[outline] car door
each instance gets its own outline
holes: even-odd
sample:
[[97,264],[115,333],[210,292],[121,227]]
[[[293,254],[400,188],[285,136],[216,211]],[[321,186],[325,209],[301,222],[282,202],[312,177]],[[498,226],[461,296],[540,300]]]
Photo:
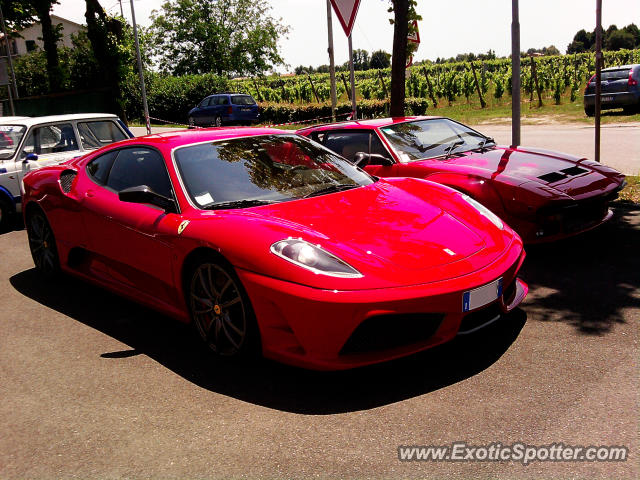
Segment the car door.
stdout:
[[164,160],[160,152],[148,147],[134,146],[111,151],[92,160],[87,165],[83,183],[75,188],[83,189],[83,214],[89,237],[89,247],[94,257],[93,273],[116,283],[138,291],[173,305],[178,301],[172,280],[171,239],[175,236],[181,220],[179,214],[166,212],[156,206],[119,201],[118,192],[130,187],[146,185],[161,195],[174,198],[173,190]]
[[49,165],[57,164],[82,154],[77,137],[75,128],[71,122],[58,123],[31,127],[28,133],[19,153],[16,157],[16,171],[21,192],[25,192],[21,182],[25,175],[30,171]]

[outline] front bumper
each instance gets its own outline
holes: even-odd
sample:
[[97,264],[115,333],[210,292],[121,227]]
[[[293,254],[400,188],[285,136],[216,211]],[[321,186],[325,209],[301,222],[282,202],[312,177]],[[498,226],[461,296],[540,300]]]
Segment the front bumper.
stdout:
[[[352,368],[394,359],[424,350],[451,340],[457,335],[464,318],[486,308],[497,308],[505,314],[516,307],[526,296],[528,288],[516,275],[525,257],[524,251],[512,247],[505,256],[479,272],[447,281],[398,288],[346,291],[317,289],[238,269],[238,274],[250,298],[260,329],[264,356],[281,362],[318,370],[335,370]],[[462,313],[463,292],[491,282],[501,277],[505,286],[503,295],[493,302],[478,309]]]

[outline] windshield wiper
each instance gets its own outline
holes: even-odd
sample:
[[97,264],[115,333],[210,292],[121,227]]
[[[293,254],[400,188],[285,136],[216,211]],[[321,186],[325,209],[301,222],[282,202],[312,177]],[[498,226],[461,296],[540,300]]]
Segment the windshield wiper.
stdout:
[[210,204],[202,208],[211,210],[222,209],[246,208],[251,207],[271,204],[275,203],[274,201],[254,199],[249,200],[240,200],[224,202]]
[[480,143],[476,149],[478,149],[482,152],[485,148],[488,143],[492,143],[495,144],[495,140],[493,138],[489,137],[485,137],[483,141]]
[[302,198],[308,198],[321,195],[347,190],[361,186],[357,184],[333,184],[331,185],[320,189],[303,196]]
[[463,140],[459,140],[454,142],[444,149],[447,158],[450,156],[453,151],[453,150],[462,145],[465,143]]

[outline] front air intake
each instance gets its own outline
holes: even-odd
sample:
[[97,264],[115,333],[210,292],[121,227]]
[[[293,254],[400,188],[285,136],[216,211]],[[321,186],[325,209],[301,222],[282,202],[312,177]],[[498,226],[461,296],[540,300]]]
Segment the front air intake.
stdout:
[[73,181],[77,175],[77,172],[73,170],[66,170],[61,173],[59,181],[61,188],[65,193],[70,193]]

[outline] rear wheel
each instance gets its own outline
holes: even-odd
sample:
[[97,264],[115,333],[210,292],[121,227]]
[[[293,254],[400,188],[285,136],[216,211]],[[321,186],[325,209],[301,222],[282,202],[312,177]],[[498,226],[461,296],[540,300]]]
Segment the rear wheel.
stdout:
[[247,295],[232,267],[226,265],[213,257],[201,260],[193,269],[188,284],[188,302],[191,318],[198,332],[210,349],[221,356],[238,357],[252,356],[259,352],[259,334],[255,317]]
[[593,107],[585,107],[585,109],[584,110],[586,115],[590,117],[594,116],[595,112],[595,108]]
[[190,116],[188,119],[188,124],[189,128],[194,128],[195,126],[195,122],[194,118]]
[[54,276],[60,271],[59,259],[54,234],[43,212],[36,210],[29,214],[26,221],[29,245],[34,263],[37,270],[42,274],[48,277]]
[[214,121],[214,125],[217,127],[221,127],[222,125],[222,118],[220,116],[216,116]]

